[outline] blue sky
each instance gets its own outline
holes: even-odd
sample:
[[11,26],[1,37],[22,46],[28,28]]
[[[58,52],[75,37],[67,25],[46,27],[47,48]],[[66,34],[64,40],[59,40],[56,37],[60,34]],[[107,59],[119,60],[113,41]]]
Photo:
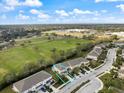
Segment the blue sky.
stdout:
[[0,0],[0,24],[40,24],[65,23],[124,23],[124,0]]

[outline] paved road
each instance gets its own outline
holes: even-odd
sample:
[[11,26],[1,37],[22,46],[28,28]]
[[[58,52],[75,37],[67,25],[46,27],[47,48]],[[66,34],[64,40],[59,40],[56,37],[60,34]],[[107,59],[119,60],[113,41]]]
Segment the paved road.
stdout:
[[[96,78],[92,80],[87,84],[85,85],[76,92],[77,93],[93,93],[98,92],[98,89],[103,88],[101,86],[103,85],[99,79],[97,78]],[[92,90],[92,91],[91,92],[91,90]]]
[[[71,91],[72,91],[78,86],[82,84],[80,83],[87,81],[88,80],[92,80],[98,76],[99,75],[103,73],[108,70],[108,72],[111,68],[113,63],[116,59],[116,50],[118,49],[112,48],[114,49],[109,49],[107,54],[107,58],[106,58],[104,63],[103,66],[92,72],[83,76],[82,77],[75,80],[67,85],[58,92],[59,93],[71,93]],[[91,92],[86,92],[88,93],[92,93],[93,89],[92,91],[90,88]]]

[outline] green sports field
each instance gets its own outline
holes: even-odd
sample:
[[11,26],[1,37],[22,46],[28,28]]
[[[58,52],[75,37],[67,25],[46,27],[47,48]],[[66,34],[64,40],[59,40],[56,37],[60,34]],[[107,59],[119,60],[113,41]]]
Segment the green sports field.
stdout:
[[36,62],[42,57],[46,60],[50,60],[51,58],[52,52],[50,51],[54,48],[58,49],[57,50],[57,51],[62,50],[67,51],[68,49],[72,49],[76,47],[77,43],[80,43],[85,44],[91,42],[91,41],[80,39],[71,38],[65,39],[50,40],[42,38],[33,38],[35,39],[31,39],[29,43],[29,41],[18,41],[15,47],[7,49],[8,50],[4,50],[0,52],[0,81],[2,80],[5,74],[9,72],[9,73],[12,72],[17,73],[21,71],[26,63],[35,62]]

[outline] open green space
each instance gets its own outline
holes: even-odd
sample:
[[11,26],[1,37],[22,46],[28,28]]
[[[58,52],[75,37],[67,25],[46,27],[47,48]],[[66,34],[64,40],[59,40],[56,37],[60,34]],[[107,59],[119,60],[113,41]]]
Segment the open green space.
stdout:
[[[61,50],[62,51],[66,52],[70,49],[74,49],[77,45],[77,43],[86,44],[92,41],[87,40],[72,38],[59,39],[51,40],[46,39],[42,38],[35,38],[27,41],[26,40],[17,42],[15,47],[10,48],[6,50],[1,51],[0,54],[0,82],[3,78],[5,74],[13,72],[17,74],[18,73],[22,70],[25,65],[25,64],[30,63],[34,63],[38,62],[38,60],[42,58],[46,60],[45,62],[50,62],[50,60],[52,60],[53,55],[53,51],[57,50],[56,51],[56,53],[59,54]],[[44,64],[48,64],[50,63],[46,63]]]

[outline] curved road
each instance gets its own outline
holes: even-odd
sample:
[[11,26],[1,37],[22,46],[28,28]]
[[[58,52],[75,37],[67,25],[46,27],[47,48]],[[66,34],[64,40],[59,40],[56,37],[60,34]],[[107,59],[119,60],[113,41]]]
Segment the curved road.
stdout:
[[[91,81],[93,80],[99,75],[105,72],[106,71],[107,71],[111,70],[113,62],[116,60],[116,54],[117,48],[113,48],[108,50],[106,58],[103,65],[99,68],[88,74],[84,75],[80,78],[79,78],[68,84],[63,88],[56,93],[71,93],[73,90],[84,82],[88,80],[92,80]],[[84,93],[95,93],[96,90],[92,89],[89,90],[91,91],[85,92]],[[82,88],[82,92],[79,93],[83,93],[83,91],[85,90],[83,89]]]
[[75,93],[96,93],[103,88],[103,84],[101,80],[97,78],[96,78],[92,80],[81,88]]

